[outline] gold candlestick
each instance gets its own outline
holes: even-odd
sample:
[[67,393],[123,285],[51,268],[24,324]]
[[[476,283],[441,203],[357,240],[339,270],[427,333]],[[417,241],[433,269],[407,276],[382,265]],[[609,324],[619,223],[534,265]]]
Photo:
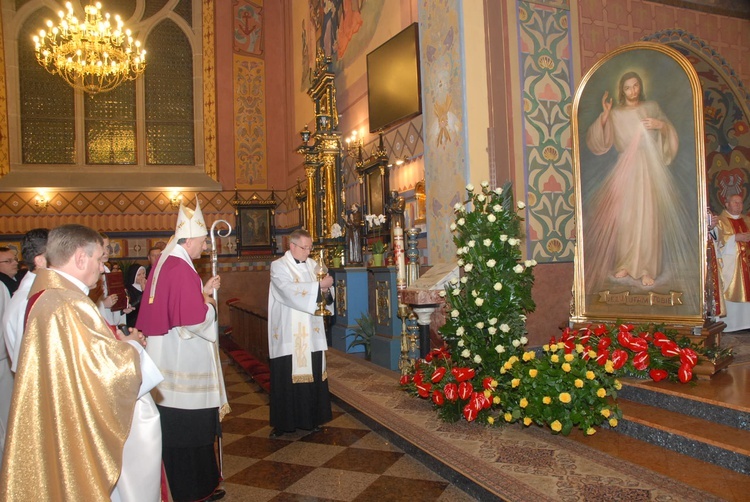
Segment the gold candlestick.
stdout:
[[[319,282],[320,281],[325,278],[328,273],[328,269],[324,262],[324,251],[320,249],[320,256],[314,271]],[[321,290],[321,298],[318,303],[318,308],[313,315],[326,317],[333,315],[326,307],[326,296],[328,295],[323,295]]]

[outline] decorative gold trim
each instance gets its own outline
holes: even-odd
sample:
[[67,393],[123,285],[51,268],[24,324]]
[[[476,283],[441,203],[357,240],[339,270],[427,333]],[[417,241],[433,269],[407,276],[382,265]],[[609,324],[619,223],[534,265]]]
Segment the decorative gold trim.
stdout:
[[202,5],[203,63],[203,98],[204,118],[203,122],[204,142],[204,172],[214,180],[218,182],[217,165],[217,133],[216,106],[215,41],[215,0],[203,0]]

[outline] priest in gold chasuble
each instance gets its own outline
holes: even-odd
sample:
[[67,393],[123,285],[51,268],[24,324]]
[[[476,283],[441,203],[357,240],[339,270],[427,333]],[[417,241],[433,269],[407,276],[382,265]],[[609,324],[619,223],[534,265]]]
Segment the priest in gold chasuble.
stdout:
[[727,198],[726,209],[720,214],[717,227],[718,231],[719,253],[722,283],[727,315],[723,320],[727,325],[724,331],[735,331],[750,328],[750,217],[742,214],[744,205],[743,196],[735,194]]
[[138,350],[132,345],[118,340],[87,295],[89,287],[96,284],[102,265],[101,239],[95,231],[79,225],[67,225],[50,232],[48,254],[51,269],[39,270],[29,295],[26,328],[20,351],[0,485],[0,499],[8,501],[52,500],[67,501],[109,501],[122,469],[124,444],[129,433],[142,378]]

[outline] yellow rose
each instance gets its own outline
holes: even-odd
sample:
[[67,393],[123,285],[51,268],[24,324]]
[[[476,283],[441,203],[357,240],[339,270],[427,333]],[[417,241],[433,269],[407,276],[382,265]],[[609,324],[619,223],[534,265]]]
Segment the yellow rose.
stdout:
[[502,367],[500,370],[500,374],[505,374],[507,371],[505,367]]
[[522,398],[519,403],[519,406],[522,408],[526,408],[528,405],[528,401],[526,398]]
[[555,363],[559,362],[559,358],[557,354],[553,354],[550,358],[551,362]]
[[501,402],[501,398],[498,396],[494,396],[493,399],[493,403],[496,404],[500,404]]
[[494,420],[495,421],[493,417],[491,416],[487,418],[487,420],[490,425],[494,424]]
[[512,368],[512,362],[511,364],[508,360],[503,366],[503,369],[508,370]]
[[564,403],[570,403],[571,399],[571,395],[569,393],[565,392],[559,394],[559,400]]
[[592,427],[591,427],[586,430],[586,435],[592,435],[596,433],[596,430]]
[[545,352],[549,352],[550,348],[551,347],[547,344],[544,344],[546,345],[542,345],[544,346],[542,347]]
[[576,344],[576,351],[578,354],[582,354],[584,350],[584,346],[580,344]]
[[516,378],[514,378],[511,383],[512,384],[512,388],[515,388],[519,386],[520,384],[520,379]]
[[512,365],[519,361],[519,359],[518,357],[514,355],[509,358],[508,362]]
[[527,426],[531,425],[532,422],[531,418],[528,417],[524,417],[523,422],[525,426]]
[[622,386],[621,382],[619,380],[615,379],[614,385],[616,390],[621,390]]
[[571,367],[569,363],[565,362],[567,363],[563,363],[561,367],[565,372],[569,372],[571,371]]
[[610,374],[614,372],[614,368],[612,360],[607,360],[605,364],[605,371]]
[[556,432],[560,432],[562,428],[562,425],[560,421],[556,420],[550,424],[551,429]]
[[591,350],[589,350],[588,354],[590,359],[595,359],[597,357],[597,353],[595,351]]
[[511,422],[512,421],[512,417],[511,413],[507,412],[504,414],[504,418],[507,422]]
[[568,362],[572,362],[575,358],[575,357],[572,353],[570,354],[565,354],[564,357],[565,361]]
[[542,402],[546,405],[550,404],[551,402],[551,398],[548,396],[544,396]]
[[528,373],[531,378],[535,378],[537,376],[538,372],[538,370],[536,369],[530,369]]
[[494,379],[492,379],[490,383],[492,387],[492,388],[496,388],[498,385],[498,381]]
[[574,383],[576,388],[583,388],[584,384],[584,382],[580,379],[576,379]]
[[523,361],[528,362],[531,358],[530,354],[533,354],[533,352],[525,352],[522,357]]
[[595,378],[595,374],[593,371],[589,370],[590,371],[587,371],[585,375],[587,380],[592,380]]
[[616,418],[613,418],[609,419],[609,424],[611,427],[615,427],[618,425],[618,421]]
[[597,396],[601,398],[604,398],[606,395],[606,390],[603,388],[599,388],[597,391]]
[[558,342],[557,345],[557,350],[563,350],[565,348],[565,344],[562,342]]
[[491,391],[487,389],[485,389],[484,391],[484,395],[488,400],[491,396]]
[[605,418],[609,418],[611,414],[611,411],[607,408],[605,408],[600,411],[600,412]]

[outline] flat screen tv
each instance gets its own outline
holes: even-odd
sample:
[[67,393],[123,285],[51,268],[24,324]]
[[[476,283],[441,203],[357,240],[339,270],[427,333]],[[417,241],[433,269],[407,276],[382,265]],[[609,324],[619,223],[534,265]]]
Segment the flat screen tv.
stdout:
[[418,23],[413,23],[405,29],[367,55],[368,106],[369,110],[369,125],[371,133],[380,131],[417,116],[422,113],[420,67],[418,35]]

